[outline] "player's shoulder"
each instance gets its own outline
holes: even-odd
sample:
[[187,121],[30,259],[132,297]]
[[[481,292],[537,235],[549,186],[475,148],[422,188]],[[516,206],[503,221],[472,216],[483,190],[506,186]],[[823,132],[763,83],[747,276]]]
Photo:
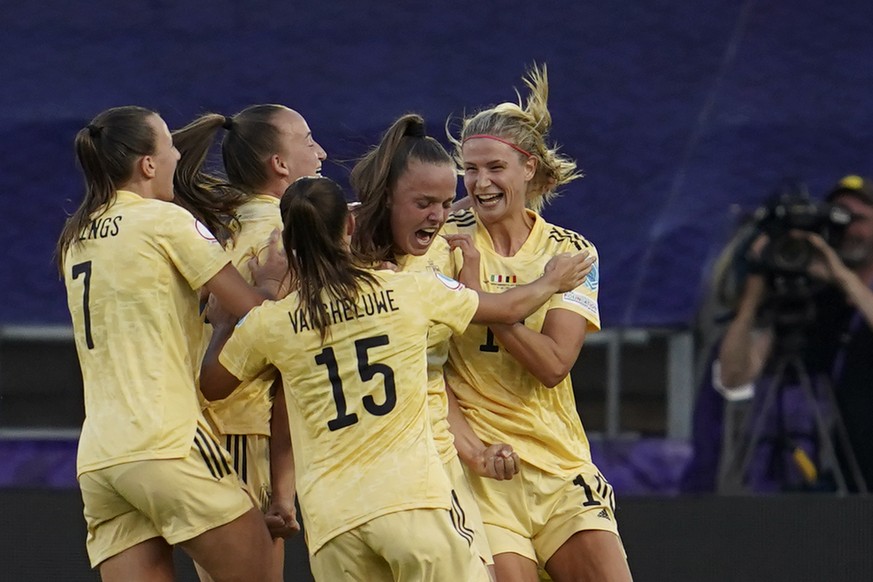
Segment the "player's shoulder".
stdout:
[[567,252],[565,251],[578,252],[585,250],[592,252],[596,252],[595,246],[582,235],[572,230],[546,222],[544,222],[543,236],[547,245],[554,246],[557,252]]
[[464,209],[450,213],[443,228],[448,233],[453,233],[470,232],[476,229],[477,220],[474,212],[470,209]]

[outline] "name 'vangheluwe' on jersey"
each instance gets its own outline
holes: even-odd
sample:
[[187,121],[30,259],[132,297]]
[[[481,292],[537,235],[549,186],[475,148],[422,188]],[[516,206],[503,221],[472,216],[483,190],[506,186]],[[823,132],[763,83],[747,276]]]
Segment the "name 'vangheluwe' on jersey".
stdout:
[[80,233],[79,240],[84,240],[99,239],[113,237],[119,234],[120,229],[119,224],[123,217],[121,216],[116,216],[112,217],[106,217],[98,218],[90,222]]
[[[341,300],[335,300],[324,304],[329,316],[329,325],[384,313],[400,311],[395,303],[392,289],[383,289],[359,295],[357,304]],[[289,312],[289,317],[295,333],[313,329],[312,328],[305,314],[300,308],[293,312]]]

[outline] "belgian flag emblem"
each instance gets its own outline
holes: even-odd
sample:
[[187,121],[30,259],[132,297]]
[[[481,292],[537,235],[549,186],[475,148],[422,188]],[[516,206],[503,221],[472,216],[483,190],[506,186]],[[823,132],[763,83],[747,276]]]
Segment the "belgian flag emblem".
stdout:
[[517,283],[517,275],[512,275],[490,274],[490,283]]

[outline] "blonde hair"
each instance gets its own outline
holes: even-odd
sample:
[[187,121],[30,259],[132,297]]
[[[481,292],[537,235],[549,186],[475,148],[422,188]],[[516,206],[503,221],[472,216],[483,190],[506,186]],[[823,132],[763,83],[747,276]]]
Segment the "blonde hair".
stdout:
[[490,135],[506,140],[528,153],[537,160],[537,167],[526,194],[527,206],[539,213],[545,204],[558,195],[557,188],[582,176],[575,161],[558,153],[560,147],[546,143],[552,124],[552,119],[547,107],[548,95],[547,69],[545,65],[539,66],[534,64],[522,78],[530,93],[524,102],[516,89],[518,103],[505,102],[479,112],[471,117],[463,119],[460,138],[456,139],[449,133],[449,139],[455,146],[455,159],[462,168],[462,147],[465,140],[474,135]]

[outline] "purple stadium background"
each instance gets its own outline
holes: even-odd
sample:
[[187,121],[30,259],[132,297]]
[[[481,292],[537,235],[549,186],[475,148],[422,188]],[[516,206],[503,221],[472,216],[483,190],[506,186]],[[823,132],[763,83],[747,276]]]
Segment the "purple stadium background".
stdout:
[[863,0],[756,1],[542,2],[268,2],[262,0],[201,2],[90,2],[86,5],[50,0],[37,4],[3,2],[0,41],[0,149],[3,228],[0,232],[0,324],[68,324],[61,286],[52,265],[52,248],[64,216],[82,196],[71,145],[74,132],[105,107],[133,103],[155,108],[176,128],[206,110],[230,114],[254,102],[281,102],[301,111],[332,158],[324,173],[342,182],[349,166],[397,115],[414,110],[428,118],[430,132],[443,140],[447,117],[512,98],[526,65],[535,61],[549,64],[554,137],[587,173],[545,212],[548,219],[582,233],[598,245],[602,258],[602,306],[605,326],[683,326],[692,323],[709,264],[735,223],[732,204],[749,211],[763,201],[783,176],[804,180],[818,196],[845,173],[871,172],[873,75],[872,4]]
[[[805,182],[818,198],[845,173],[873,174],[873,4],[868,0],[761,0],[545,1],[409,2],[172,0],[13,3],[0,1],[0,216],[0,326],[69,325],[64,293],[53,263],[52,251],[64,217],[80,200],[82,188],[73,153],[73,134],[98,112],[114,105],[139,104],[159,111],[173,129],[204,112],[233,113],[252,103],[278,102],[301,112],[330,156],[323,173],[345,184],[350,166],[399,114],[414,111],[426,116],[430,133],[446,144],[446,120],[525,93],[520,77],[532,62],[548,64],[555,139],[586,173],[544,212],[548,220],[581,233],[597,245],[601,258],[601,304],[604,328],[691,328],[702,302],[712,263],[742,214],[760,206],[784,177]],[[0,487],[14,496],[0,499],[0,508],[16,506],[14,488],[35,486],[69,492],[63,507],[76,520],[74,440],[0,440]],[[673,493],[689,451],[688,442],[594,442],[594,455],[619,492]],[[768,577],[682,574],[691,570],[646,554],[642,541],[680,553],[699,541],[711,523],[691,524],[683,546],[670,546],[679,529],[656,530],[641,519],[657,513],[639,500],[629,511],[628,543],[636,552],[637,570],[662,573],[641,579],[820,580],[837,571],[809,569],[813,553],[795,542],[791,578],[784,567]],[[871,506],[823,506],[820,513],[869,524]],[[79,523],[75,522],[73,563],[84,572]],[[697,509],[687,505],[656,519],[682,515],[690,524]],[[843,549],[870,546],[869,526]],[[873,572],[869,551],[860,567],[857,556],[847,572]],[[687,549],[704,572],[708,548]],[[32,546],[10,537],[0,548]],[[749,560],[770,563],[751,548]],[[724,571],[739,566],[724,557]],[[60,558],[46,566],[62,568]],[[4,403],[0,392],[0,429]],[[663,534],[660,546],[650,539]]]

